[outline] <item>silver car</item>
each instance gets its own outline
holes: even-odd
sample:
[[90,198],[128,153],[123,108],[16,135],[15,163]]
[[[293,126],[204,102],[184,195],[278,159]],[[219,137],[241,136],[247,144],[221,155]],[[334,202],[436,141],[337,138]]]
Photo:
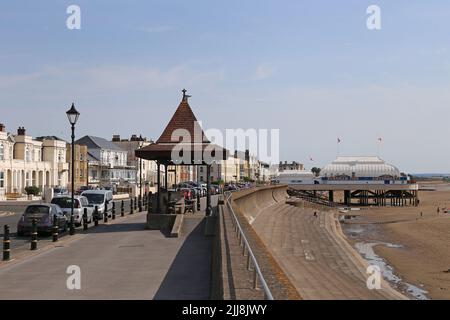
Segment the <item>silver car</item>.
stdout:
[[[87,208],[87,215],[88,223],[91,223],[93,220],[93,207],[89,205],[88,199],[83,196],[74,196],[74,224],[77,226],[81,226],[83,223],[83,217],[84,209]],[[57,205],[61,208],[70,223],[72,203],[71,196],[57,196],[52,199],[51,203]]]

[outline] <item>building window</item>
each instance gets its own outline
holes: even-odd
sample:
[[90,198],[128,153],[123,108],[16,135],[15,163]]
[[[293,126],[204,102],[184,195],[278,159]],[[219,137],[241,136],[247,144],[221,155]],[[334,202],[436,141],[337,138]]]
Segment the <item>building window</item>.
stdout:
[[4,188],[4,172],[2,171],[0,171],[0,188]]
[[60,152],[59,150],[58,155],[58,163],[62,163],[64,160],[61,150]]
[[4,145],[2,144],[0,144],[0,160],[4,160]]
[[27,162],[31,162],[31,154],[28,146],[27,145],[25,152],[25,161]]

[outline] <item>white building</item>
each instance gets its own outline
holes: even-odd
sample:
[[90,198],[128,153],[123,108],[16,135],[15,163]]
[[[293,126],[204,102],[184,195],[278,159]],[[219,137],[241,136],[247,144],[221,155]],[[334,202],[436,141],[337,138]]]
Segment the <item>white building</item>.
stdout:
[[86,145],[88,149],[88,163],[89,185],[102,187],[125,186],[131,184],[136,184],[136,167],[128,165],[128,152],[111,142],[99,137],[91,136],[84,136],[74,143],[81,145]]
[[24,194],[26,186],[33,186],[40,187],[42,192],[46,187],[67,186],[69,165],[66,161],[66,142],[55,137],[51,139],[43,138],[38,140],[26,135],[26,131],[23,127],[19,128],[16,135],[11,134],[6,132],[4,124],[0,124],[0,200],[19,198]]
[[351,183],[362,184],[366,183],[379,184],[406,184],[408,179],[406,174],[400,172],[398,168],[393,165],[387,163],[379,157],[373,156],[340,156],[332,162],[321,169],[320,175],[321,183]]
[[135,150],[145,147],[149,145],[153,142],[141,137],[134,135],[129,139],[121,139],[120,135],[114,135],[112,139],[112,143],[127,152],[127,164],[135,168],[136,172],[136,181],[139,186],[141,175],[142,177],[142,182],[143,186],[153,187],[157,181],[157,166],[156,161],[152,161],[143,159],[140,159],[135,156]]

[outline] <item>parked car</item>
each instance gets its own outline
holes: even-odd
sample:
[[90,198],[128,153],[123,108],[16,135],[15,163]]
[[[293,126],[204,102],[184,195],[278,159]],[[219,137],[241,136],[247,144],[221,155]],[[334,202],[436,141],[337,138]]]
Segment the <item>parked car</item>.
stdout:
[[194,198],[194,196],[192,190],[194,189],[190,188],[179,188],[178,191],[181,191],[183,193],[185,201],[186,200],[193,200]]
[[92,188],[93,187],[86,186],[82,186],[75,192],[77,195],[81,195],[84,191],[91,190]]
[[63,187],[55,187],[54,190],[53,188],[54,196],[61,195],[68,195],[69,193],[67,188]]
[[[89,202],[87,198],[83,196],[74,196],[74,222],[75,226],[81,226],[83,222],[83,216],[85,207],[87,210],[87,219],[90,224],[93,220],[93,214],[94,208],[91,206],[89,206]],[[52,199],[51,203],[59,206],[67,218],[70,223],[71,216],[72,200],[70,196],[57,196]]]
[[17,225],[17,235],[22,236],[26,233],[30,233],[32,229],[32,223],[33,219],[36,219],[37,225],[37,231],[42,233],[43,232],[49,233],[52,231],[54,218],[56,216],[58,226],[60,231],[66,231],[68,226],[68,220],[59,206],[54,204],[35,204],[27,206],[25,210]]
[[113,201],[113,192],[108,190],[87,190],[80,195],[86,197],[89,203],[88,206],[93,208],[95,213],[95,207],[98,206],[98,214],[97,218],[99,219],[103,218],[104,214],[111,216],[112,208],[111,202]]

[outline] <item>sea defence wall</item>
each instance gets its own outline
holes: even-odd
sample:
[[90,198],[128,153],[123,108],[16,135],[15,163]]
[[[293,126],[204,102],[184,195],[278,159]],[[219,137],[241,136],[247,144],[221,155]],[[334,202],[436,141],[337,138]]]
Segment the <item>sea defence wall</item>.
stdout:
[[215,237],[213,244],[213,259],[212,276],[213,287],[211,291],[213,299],[237,300],[250,299],[264,299],[264,293],[262,289],[254,290],[253,285],[254,272],[248,268],[248,255],[243,255],[243,249],[237,236],[236,229],[233,222],[233,211],[247,239],[267,284],[275,300],[300,300],[301,296],[252,227],[249,221],[255,218],[260,210],[282,201],[286,201],[286,186],[273,186],[239,191],[233,193],[230,200],[231,206],[228,205],[226,199],[224,204],[219,206],[217,213]]
[[238,211],[239,211],[246,217],[250,224],[254,221],[260,212],[265,209],[278,203],[284,203],[288,197],[286,185],[279,185],[275,186],[272,186],[239,191],[233,194],[233,201]]

